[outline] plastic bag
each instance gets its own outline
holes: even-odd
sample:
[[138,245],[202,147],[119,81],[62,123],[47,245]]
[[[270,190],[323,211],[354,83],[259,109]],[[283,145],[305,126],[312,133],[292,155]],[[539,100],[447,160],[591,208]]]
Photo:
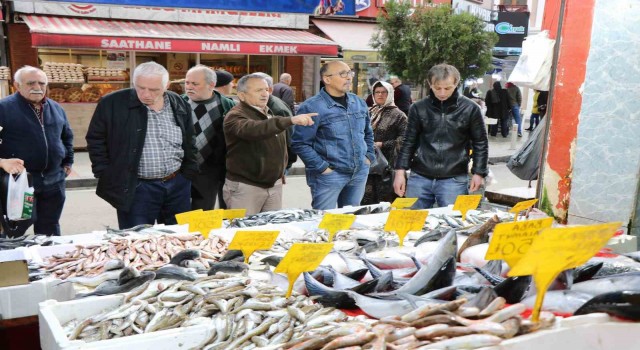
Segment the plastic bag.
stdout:
[[7,199],[7,211],[6,215],[9,220],[22,220],[31,218],[33,205],[33,194],[34,190],[33,187],[29,187],[27,172],[23,172],[17,176],[9,176]]
[[521,87],[526,87],[538,90],[548,91],[549,89],[554,52],[555,40],[548,38],[548,31],[543,31],[538,34],[526,37],[522,45],[522,53],[508,80],[509,81]]
[[374,147],[375,153],[376,158],[374,163],[371,164],[369,170],[369,174],[376,175],[384,175],[386,170],[389,166],[389,164],[386,158],[378,147]]

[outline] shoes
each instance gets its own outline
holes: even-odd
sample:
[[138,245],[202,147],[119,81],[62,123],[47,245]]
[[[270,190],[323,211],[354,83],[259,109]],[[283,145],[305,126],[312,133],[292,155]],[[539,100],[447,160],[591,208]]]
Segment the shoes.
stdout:
[[517,137],[518,135],[518,137],[522,137],[522,133],[518,133]]
[[527,128],[523,130],[529,131],[532,131],[534,129],[530,128]]

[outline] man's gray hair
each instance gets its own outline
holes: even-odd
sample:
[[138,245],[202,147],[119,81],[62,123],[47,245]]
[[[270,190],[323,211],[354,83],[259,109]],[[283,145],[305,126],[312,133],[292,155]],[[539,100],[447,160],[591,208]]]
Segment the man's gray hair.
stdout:
[[288,73],[282,73],[279,79],[279,82],[284,83],[290,82],[292,78],[292,76]]
[[434,66],[428,71],[427,79],[429,85],[439,81],[443,81],[449,78],[453,76],[455,85],[457,85],[460,81],[460,74],[458,70],[454,66],[447,64],[442,63]]
[[163,88],[167,88],[169,81],[169,74],[165,67],[153,61],[149,61],[141,64],[136,67],[133,73],[134,86],[136,81],[137,77],[142,76],[161,76]]
[[254,79],[260,79],[266,81],[265,77],[261,74],[255,73],[251,73],[253,74],[249,74],[242,77],[238,80],[236,90],[237,88],[237,92],[247,92],[247,85],[249,80]]
[[273,87],[273,78],[269,75],[265,73],[261,72],[254,72],[256,73],[252,73],[252,74],[261,76],[267,83],[270,89],[271,88]]
[[391,75],[389,78],[389,82],[391,82],[395,80],[396,80],[401,84],[402,84],[402,80],[397,76],[395,75]]
[[188,70],[187,74],[198,71],[203,72],[205,77],[205,82],[208,84],[214,84],[214,86],[217,82],[217,76],[214,70],[207,66],[206,65],[198,64]]
[[48,78],[44,72],[40,69],[36,67],[26,65],[18,69],[14,74],[14,82],[15,82],[19,85],[23,83],[22,78],[23,73],[40,72],[44,73],[45,79],[45,83],[49,84],[48,83]]

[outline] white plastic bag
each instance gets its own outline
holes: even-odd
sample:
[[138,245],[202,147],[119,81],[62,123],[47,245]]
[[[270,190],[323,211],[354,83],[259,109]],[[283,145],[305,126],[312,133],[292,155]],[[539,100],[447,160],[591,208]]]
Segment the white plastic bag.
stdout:
[[7,218],[14,221],[18,220],[29,219],[31,218],[31,211],[33,203],[33,188],[29,187],[27,171],[24,171],[15,178],[13,175],[9,176],[7,199]]
[[521,87],[526,87],[542,91],[549,91],[550,82],[554,51],[555,40],[549,39],[547,30],[534,35],[526,37],[522,45],[522,53],[508,80],[509,81]]

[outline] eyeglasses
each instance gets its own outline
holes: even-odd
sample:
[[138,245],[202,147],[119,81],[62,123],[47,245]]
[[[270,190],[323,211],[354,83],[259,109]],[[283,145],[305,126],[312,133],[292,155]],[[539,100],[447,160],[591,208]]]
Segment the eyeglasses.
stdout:
[[343,78],[353,78],[355,74],[355,72],[351,71],[343,71],[341,72],[332,74],[328,74],[324,76],[330,77],[328,76],[338,75]]
[[378,91],[374,92],[374,95],[384,95],[388,94],[388,91]]

